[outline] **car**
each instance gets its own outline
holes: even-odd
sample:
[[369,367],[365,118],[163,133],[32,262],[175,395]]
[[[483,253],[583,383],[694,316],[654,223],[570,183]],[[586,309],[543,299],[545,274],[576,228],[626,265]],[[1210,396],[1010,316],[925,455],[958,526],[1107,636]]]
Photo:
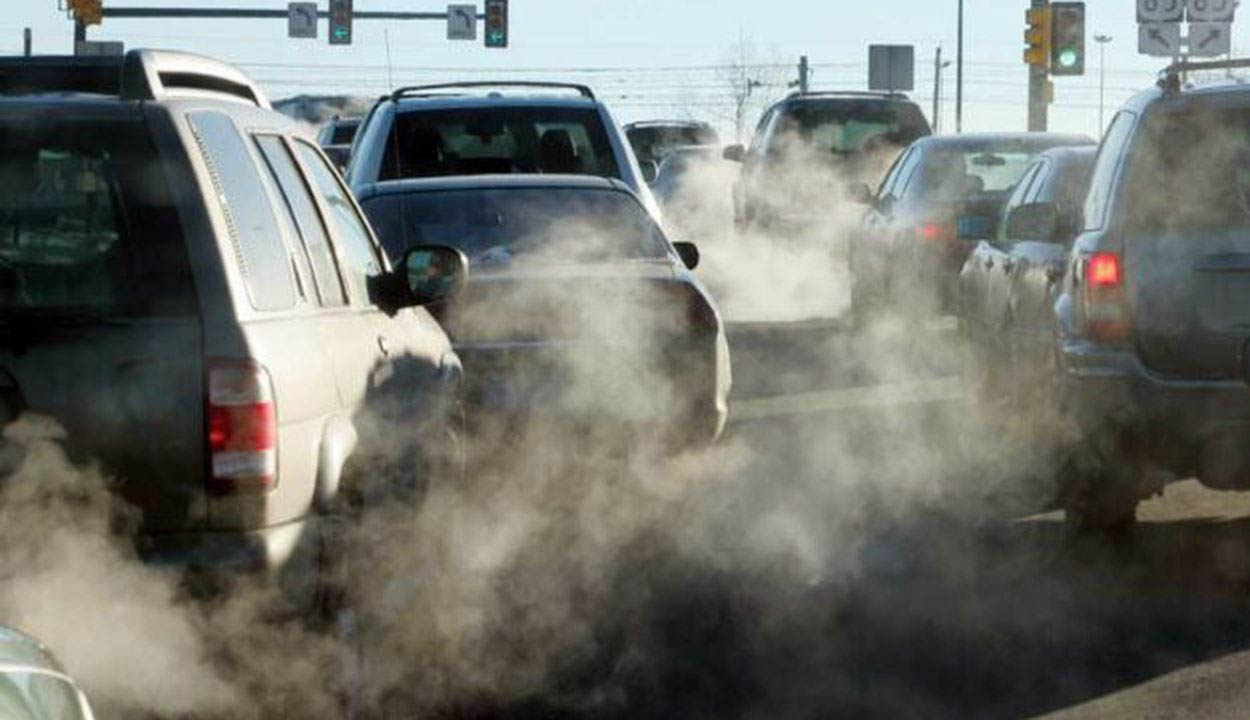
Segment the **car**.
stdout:
[[320,517],[336,508],[343,486],[392,466],[360,464],[381,457],[379,428],[398,415],[405,425],[406,451],[451,474],[458,451],[441,438],[459,422],[460,364],[445,333],[420,305],[439,299],[456,285],[409,285],[410,273],[438,259],[429,279],[458,281],[467,270],[459,253],[449,248],[415,248],[394,271],[342,179],[300,125],[271,110],[263,93],[239,70],[203,56],[135,48],[123,56],[3,58],[0,66],[0,375],[2,418],[29,412],[51,417],[65,429],[73,456],[93,459],[115,477],[117,493],[135,509],[138,548],[147,561],[209,571],[286,570],[317,542]]
[[402,87],[379,99],[367,114],[355,139],[346,173],[349,184],[355,189],[380,181],[416,177],[521,173],[580,174],[617,179],[633,190],[658,220],[659,210],[632,149],[605,106],[588,86],[564,83],[483,81]]
[[1178,63],[1163,72],[1158,87],[1142,91],[1126,102],[1110,122],[1095,160],[1081,228],[1066,257],[1060,293],[1054,305],[1055,337],[1052,381],[1065,426],[1081,438],[1072,468],[1062,477],[1061,500],[1069,524],[1076,530],[1132,527],[1138,503],[1172,479],[1194,477],[1212,489],[1250,488],[1250,395],[1246,387],[1250,365],[1250,148],[1245,128],[1250,127],[1250,87],[1231,80],[1182,87],[1182,75],[1198,71],[1250,66],[1250,60],[1206,63]]
[[690,120],[652,120],[629,123],[623,127],[627,138],[636,156],[640,163],[652,162],[658,166],[672,149],[676,147],[700,145],[719,146],[720,142],[719,135],[711,125],[705,122]]
[[350,156],[351,145],[361,121],[361,117],[342,117],[337,115],[322,125],[317,134],[317,141],[327,156],[331,158],[339,168],[345,167]]
[[965,341],[972,352],[966,366],[968,377],[981,387],[983,396],[996,400],[1011,399],[1013,408],[1022,411],[1037,386],[1036,376],[1044,367],[1053,342],[1053,305],[1067,250],[1077,232],[1096,146],[1056,147],[1038,154],[1029,164],[1004,207],[995,238],[978,241],[959,274],[959,318]]
[[1002,208],[1033,156],[1052,147],[1092,145],[1094,141],[1085,136],[1045,133],[966,133],[961,135],[928,137],[915,141],[896,159],[874,195],[864,183],[850,186],[851,198],[868,205],[857,232],[853,233],[847,254],[851,276],[851,314],[858,324],[878,309],[890,309],[911,317],[929,317],[954,309],[958,275],[971,249],[981,239],[995,236]]
[[48,649],[36,640],[12,628],[0,626],[0,716],[9,720],[92,720],[94,716],[86,696]]
[[619,180],[567,175],[499,175],[386,181],[360,188],[359,199],[387,249],[396,254],[412,239],[453,243],[469,257],[474,273],[463,293],[440,308],[440,317],[465,365],[468,405],[476,418],[523,416],[636,427],[644,438],[662,438],[664,447],[679,448],[711,442],[720,435],[726,421],[731,380],[728,347],[720,312],[706,289],[690,272],[699,262],[695,245],[670,242],[631,189]]
[[669,150],[660,164],[656,179],[651,184],[652,191],[664,214],[669,229],[677,238],[692,240],[716,240],[732,231],[731,187],[736,168],[722,157],[719,145],[677,146]]
[[824,219],[831,204],[841,200],[846,185],[859,182],[874,184],[897,152],[918,138],[932,134],[928,123],[919,107],[900,93],[841,92],[795,93],[767,108],[759,122],[748,149],[737,143],[724,148],[724,158],[743,164],[733,190],[735,224],[741,229],[802,228]]

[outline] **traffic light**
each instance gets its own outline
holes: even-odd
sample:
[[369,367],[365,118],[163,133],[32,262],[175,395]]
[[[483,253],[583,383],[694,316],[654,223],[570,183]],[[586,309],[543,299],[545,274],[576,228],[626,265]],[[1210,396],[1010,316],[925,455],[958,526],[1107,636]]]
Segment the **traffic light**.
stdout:
[[1050,71],[1052,75],[1083,75],[1085,63],[1085,2],[1056,2],[1051,4],[1051,18],[1052,32],[1051,36]]
[[1028,27],[1024,35],[1026,46],[1024,53],[1024,60],[1026,64],[1039,67],[1046,68],[1050,59],[1051,23],[1051,11],[1050,6],[1026,9],[1026,22]]
[[484,35],[485,47],[492,48],[506,48],[508,44],[508,7],[507,0],[485,0],[485,28]]
[[102,0],[68,0],[68,9],[75,20],[83,25],[97,25],[101,24],[102,16]]
[[329,44],[336,45],[347,45],[352,43],[352,27],[353,5],[352,0],[330,0],[329,7]]

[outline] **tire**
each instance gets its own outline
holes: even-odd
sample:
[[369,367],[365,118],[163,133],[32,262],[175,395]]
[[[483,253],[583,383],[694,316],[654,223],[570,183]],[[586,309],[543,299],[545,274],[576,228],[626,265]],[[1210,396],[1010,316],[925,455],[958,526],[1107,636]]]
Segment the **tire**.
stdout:
[[1094,532],[1119,533],[1130,530],[1136,524],[1136,509],[1142,498],[1141,466],[1122,459],[1106,449],[1113,444],[1104,436],[1102,442],[1092,438],[1066,454],[1066,458],[1061,462],[1060,493],[1060,505],[1065,512],[1065,525],[1070,535],[1082,535]]

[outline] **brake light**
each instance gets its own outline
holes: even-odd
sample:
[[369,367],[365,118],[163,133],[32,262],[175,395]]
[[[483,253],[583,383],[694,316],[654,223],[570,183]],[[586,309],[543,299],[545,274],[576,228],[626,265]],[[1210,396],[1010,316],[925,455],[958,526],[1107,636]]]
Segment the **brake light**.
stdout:
[[954,223],[948,222],[941,222],[927,221],[920,224],[917,229],[917,235],[920,240],[931,243],[952,243],[956,238],[956,227]]
[[277,433],[276,412],[270,377],[264,367],[250,360],[212,360],[208,366],[205,423],[210,468],[208,490],[218,494],[267,491],[275,485],[277,462]]
[[1126,340],[1129,335],[1128,313],[1124,293],[1124,278],[1122,264],[1117,253],[1101,251],[1092,254],[1086,259],[1082,275],[1084,280],[1084,317],[1089,333],[1094,339],[1113,342]]

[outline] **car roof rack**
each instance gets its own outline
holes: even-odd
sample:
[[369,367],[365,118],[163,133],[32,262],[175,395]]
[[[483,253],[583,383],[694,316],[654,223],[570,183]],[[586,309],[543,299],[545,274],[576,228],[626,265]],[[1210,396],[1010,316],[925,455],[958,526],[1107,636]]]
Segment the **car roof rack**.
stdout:
[[121,100],[160,100],[187,94],[209,93],[243,101],[266,109],[270,107],[267,97],[242,71],[218,60],[190,53],[133,48],[123,56],[99,57],[69,56],[0,57],[0,94],[17,94],[47,92],[76,92],[117,96]]
[[650,120],[635,121],[625,124],[631,127],[641,127],[659,125],[701,126],[707,126],[710,124],[702,120],[686,119],[652,119]]
[[435,93],[430,91],[446,90],[462,88],[484,88],[495,87],[499,88],[524,87],[574,90],[587,99],[595,99],[593,92],[587,85],[557,82],[523,81],[473,81],[422,85],[401,87],[393,91],[388,97],[392,100],[397,100],[403,97],[426,97],[444,95],[446,93]]
[[856,97],[870,99],[907,99],[907,95],[901,92],[877,91],[838,90],[828,91],[812,91],[804,92],[795,90],[788,95],[786,99],[811,97],[815,98],[826,97]]
[[1175,94],[1180,92],[1184,75],[1189,72],[1211,70],[1228,70],[1242,68],[1250,68],[1250,59],[1246,58],[1231,59],[1207,61],[1192,61],[1186,60],[1173,63],[1160,71],[1157,85],[1166,94]]

